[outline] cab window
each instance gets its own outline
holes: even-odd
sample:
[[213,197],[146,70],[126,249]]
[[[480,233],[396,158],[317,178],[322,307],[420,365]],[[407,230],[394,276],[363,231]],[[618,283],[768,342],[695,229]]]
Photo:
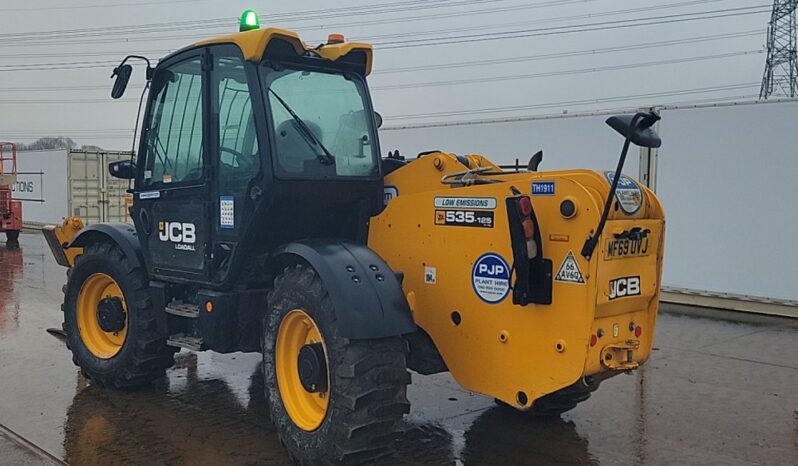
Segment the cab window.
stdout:
[[318,71],[286,68],[274,69],[264,64],[261,71],[266,74],[264,94],[271,114],[272,134],[275,142],[277,175],[286,178],[370,177],[378,174],[378,153],[372,114],[367,103],[366,89],[361,79],[336,72]]
[[159,69],[153,79],[151,93],[152,99],[145,126],[144,140],[146,155],[143,177],[144,186],[163,184],[165,188],[169,185],[202,180],[203,170],[202,72],[200,58],[198,57],[163,69]]
[[220,217],[218,227],[222,230],[237,230],[246,217],[244,210],[248,202],[248,191],[251,186],[251,181],[260,173],[261,163],[251,96],[248,87],[243,58],[238,47],[224,45],[212,48],[213,62],[210,81],[214,89],[211,101],[211,110],[215,117],[218,145],[215,149],[218,160],[219,213]]

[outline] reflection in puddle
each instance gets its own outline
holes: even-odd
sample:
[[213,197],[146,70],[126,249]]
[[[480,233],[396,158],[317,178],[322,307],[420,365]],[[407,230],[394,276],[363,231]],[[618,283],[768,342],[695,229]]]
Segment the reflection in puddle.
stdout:
[[4,245],[0,241],[0,335],[7,332],[15,330],[19,327],[19,318],[20,306],[19,301],[16,297],[15,282],[22,280],[23,274],[23,252],[19,247],[19,243],[15,241],[10,241]]

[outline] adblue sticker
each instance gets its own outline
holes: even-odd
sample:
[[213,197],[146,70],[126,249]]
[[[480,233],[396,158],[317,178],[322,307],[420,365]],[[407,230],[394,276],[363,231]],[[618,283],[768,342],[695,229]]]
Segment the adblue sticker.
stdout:
[[500,302],[508,295],[510,288],[510,269],[509,265],[500,255],[493,253],[486,253],[479,257],[475,263],[472,270],[472,286],[475,292],[480,299],[489,304],[495,304]]
[[[642,205],[642,191],[637,183],[633,179],[626,175],[621,175],[616,188],[615,196],[622,211],[627,215],[632,215],[638,212]],[[615,176],[614,172],[608,171],[604,174],[611,186]]]

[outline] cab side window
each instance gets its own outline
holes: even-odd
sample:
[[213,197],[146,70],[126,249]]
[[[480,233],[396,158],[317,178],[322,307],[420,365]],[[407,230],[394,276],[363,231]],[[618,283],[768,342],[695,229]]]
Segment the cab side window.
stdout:
[[211,105],[216,125],[218,146],[216,148],[218,158],[219,220],[218,226],[220,230],[240,230],[241,223],[247,217],[246,210],[251,208],[248,192],[252,180],[260,173],[261,162],[251,95],[248,87],[243,58],[239,49],[233,46],[220,46],[212,48],[213,64],[211,73],[212,93]]
[[165,188],[172,184],[202,180],[203,170],[202,70],[200,58],[198,57],[158,71],[153,80],[151,92],[154,95],[145,127],[146,157],[143,178],[144,186],[161,185]]

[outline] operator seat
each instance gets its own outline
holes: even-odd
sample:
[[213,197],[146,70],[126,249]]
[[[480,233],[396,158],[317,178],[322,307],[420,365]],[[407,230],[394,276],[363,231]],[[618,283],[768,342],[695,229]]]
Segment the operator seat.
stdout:
[[[295,120],[291,119],[283,122],[277,127],[276,136],[277,158],[279,165],[285,170],[292,173],[302,173],[304,170],[304,162],[318,157],[320,149],[312,147],[312,143],[303,136],[299,125]],[[305,121],[304,122],[319,142],[322,140],[322,132],[320,126],[313,122]]]

